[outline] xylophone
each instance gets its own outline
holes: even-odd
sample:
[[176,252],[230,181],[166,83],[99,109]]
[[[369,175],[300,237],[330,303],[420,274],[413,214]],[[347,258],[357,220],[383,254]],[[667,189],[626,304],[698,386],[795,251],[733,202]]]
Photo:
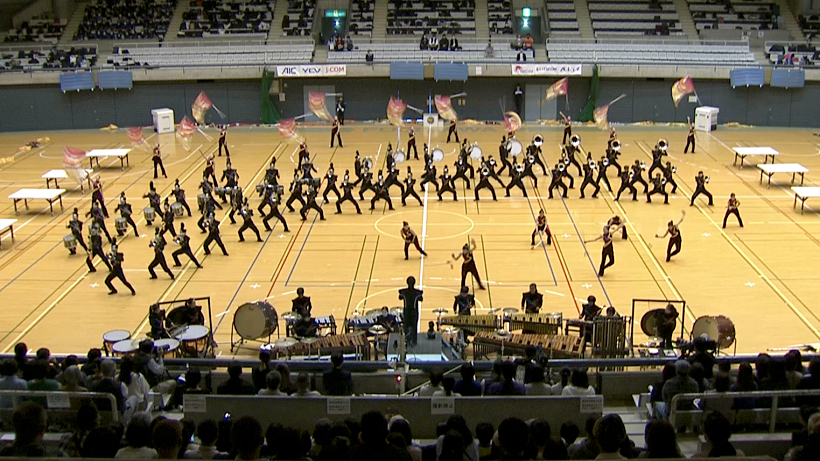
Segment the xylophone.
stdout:
[[[551,356],[557,358],[579,358],[582,354],[582,345],[581,338],[573,336],[557,335],[523,334],[513,334],[503,339],[504,353],[510,353],[523,354],[528,346],[540,347],[551,352]],[[478,331],[473,341],[474,357],[486,357],[491,353],[500,353],[502,348],[502,339],[491,332]]]
[[364,332],[356,332],[358,333],[325,336],[310,344],[298,343],[288,347],[276,347],[270,349],[272,355],[276,357],[287,356],[297,356],[319,353],[319,355],[330,355],[334,353],[349,354],[354,354],[364,360],[370,360],[370,345]]
[[576,319],[567,319],[564,334],[568,335],[571,330],[577,332],[583,336],[583,332],[587,331],[591,332],[593,327],[593,322]]
[[508,323],[510,331],[522,330],[525,333],[530,333],[554,335],[558,335],[562,324],[562,313],[546,313],[544,314],[513,314],[504,317],[504,322]]
[[473,332],[480,331],[494,332],[500,328],[498,317],[494,315],[458,315],[454,316],[442,316],[439,321],[439,327],[443,325],[447,325]]
[[[350,333],[361,331],[366,331],[375,325],[379,324],[378,316],[366,316],[362,315],[362,316],[353,317],[345,320],[344,323],[345,332]],[[399,313],[393,313],[396,320],[396,324],[399,325],[403,323],[403,316]]]

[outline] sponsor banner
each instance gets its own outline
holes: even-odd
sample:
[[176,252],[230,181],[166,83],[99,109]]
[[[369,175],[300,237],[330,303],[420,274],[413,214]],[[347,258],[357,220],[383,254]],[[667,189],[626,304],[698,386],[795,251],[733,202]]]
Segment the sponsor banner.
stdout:
[[511,66],[513,75],[520,76],[561,76],[582,75],[582,64],[558,64],[546,63],[544,64],[512,64]]
[[342,64],[329,64],[327,65],[295,65],[277,66],[277,76],[282,77],[316,77],[339,76],[346,76],[346,65]]

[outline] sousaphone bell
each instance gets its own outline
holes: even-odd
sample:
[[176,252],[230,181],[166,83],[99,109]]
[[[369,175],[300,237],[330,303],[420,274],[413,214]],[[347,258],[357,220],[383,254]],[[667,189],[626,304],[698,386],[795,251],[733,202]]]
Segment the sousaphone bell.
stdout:
[[543,143],[544,141],[542,135],[538,134],[536,134],[533,138],[532,142],[536,147],[540,147]]
[[618,152],[621,150],[621,143],[617,139],[611,142],[611,150]]
[[668,143],[668,141],[666,139],[660,138],[657,144],[659,150],[663,151],[667,151],[669,146]]
[[471,159],[476,160],[477,160],[481,159],[483,154],[482,150],[478,144],[479,143],[473,143],[471,146],[469,155]]

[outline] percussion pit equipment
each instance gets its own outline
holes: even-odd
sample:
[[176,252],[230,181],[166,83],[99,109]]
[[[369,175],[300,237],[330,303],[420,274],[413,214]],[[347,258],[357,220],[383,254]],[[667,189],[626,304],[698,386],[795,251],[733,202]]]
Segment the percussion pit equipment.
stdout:
[[562,323],[562,314],[547,313],[543,314],[528,314],[512,314],[505,316],[504,320],[509,326],[510,331],[521,330],[526,333],[546,334],[557,335],[561,329]]
[[179,340],[168,338],[170,339],[165,339],[155,340],[153,344],[158,356],[161,358],[166,358],[166,356],[177,357],[179,352],[180,341]]
[[474,357],[487,357],[492,353],[523,355],[527,347],[531,346],[542,347],[552,358],[579,358],[582,354],[582,339],[576,336],[525,334],[513,334],[502,330],[498,332],[478,331],[472,343],[474,348]]
[[[235,313],[233,321],[232,340],[232,345],[231,352],[238,345],[247,340],[257,340],[268,336],[268,343],[273,332],[277,330],[278,324],[278,316],[275,309],[271,304],[259,300],[258,302],[246,303],[240,306]],[[282,315],[286,319],[291,318],[295,320],[295,316],[291,311]],[[240,339],[236,344],[233,340],[233,330],[237,333]]]
[[204,353],[209,339],[209,329],[203,325],[189,325],[175,337],[180,343],[183,355],[192,355],[200,358]]
[[719,347],[724,349],[729,347],[735,342],[736,334],[734,323],[727,317],[720,315],[715,317],[709,316],[703,316],[697,319],[692,327],[692,335],[694,339],[705,334],[711,341],[715,341]]
[[439,320],[439,328],[445,325],[454,327],[471,332],[480,331],[497,331],[500,327],[499,321],[496,315],[464,315],[462,316],[457,315],[453,316],[442,316]]
[[118,342],[127,340],[131,339],[131,335],[129,331],[125,330],[115,330],[107,332],[103,335],[103,350],[107,356],[113,353],[113,345]]
[[139,346],[139,340],[126,339],[117,342],[113,344],[112,349],[111,355],[114,357],[123,357],[129,355],[133,355],[138,350]]

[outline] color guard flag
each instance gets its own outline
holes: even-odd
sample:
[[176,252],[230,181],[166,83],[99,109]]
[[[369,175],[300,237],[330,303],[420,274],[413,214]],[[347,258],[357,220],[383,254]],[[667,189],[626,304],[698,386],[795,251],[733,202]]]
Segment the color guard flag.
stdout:
[[64,148],[63,159],[63,165],[67,172],[72,173],[78,182],[82,181],[84,173],[82,163],[86,153],[87,152],[67,146]]
[[434,99],[437,110],[441,118],[448,120],[457,120],[457,114],[453,108],[451,101],[451,97],[447,96],[436,95]]
[[297,132],[297,127],[295,119],[288,119],[278,122],[278,129],[281,136],[286,139],[290,139],[296,136]]
[[204,124],[204,119],[205,113],[214,106],[204,91],[199,93],[194,102],[192,106],[192,113],[195,120],[200,124]]
[[549,87],[546,92],[546,101],[556,98],[560,95],[568,95],[568,78],[564,78],[559,80]]
[[504,119],[506,131],[509,133],[515,133],[521,127],[522,123],[520,116],[516,112],[512,111],[509,111],[505,113]]
[[395,126],[403,126],[403,116],[407,108],[407,104],[400,100],[396,98],[391,96],[390,100],[387,107],[387,117],[391,124]]
[[325,93],[311,92],[309,94],[309,106],[312,112],[319,118],[326,121],[331,121],[332,118],[326,107],[325,102]]
[[676,107],[678,107],[679,103],[686,95],[694,92],[695,88],[692,80],[688,75],[675,82],[671,88],[671,92],[672,98]]
[[131,141],[132,147],[137,147],[141,145],[146,142],[144,137],[142,133],[142,127],[128,127],[126,129],[127,135],[130,141]]
[[610,104],[606,104],[596,108],[593,113],[594,120],[597,126],[602,129],[606,129],[608,126],[608,111]]

